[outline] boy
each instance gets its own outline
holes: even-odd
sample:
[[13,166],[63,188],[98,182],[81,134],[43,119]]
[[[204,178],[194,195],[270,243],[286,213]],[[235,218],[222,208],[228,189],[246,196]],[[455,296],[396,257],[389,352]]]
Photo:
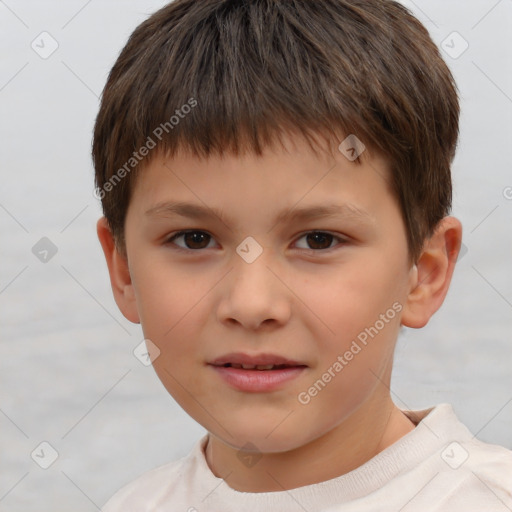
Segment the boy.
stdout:
[[135,30],[109,75],[95,129],[93,147],[97,189],[105,215],[98,223],[98,235],[107,260],[115,300],[126,319],[141,324],[156,373],[175,400],[209,432],[187,457],[147,473],[115,495],[103,511],[383,511],[512,511],[512,452],[476,440],[445,403],[424,411],[402,411],[392,403],[389,387],[394,349],[401,326],[422,328],[441,305],[447,293],[461,243],[461,222],[448,215],[451,203],[451,166],[458,134],[459,103],[452,76],[424,27],[402,6],[390,0],[178,0],[155,13]]

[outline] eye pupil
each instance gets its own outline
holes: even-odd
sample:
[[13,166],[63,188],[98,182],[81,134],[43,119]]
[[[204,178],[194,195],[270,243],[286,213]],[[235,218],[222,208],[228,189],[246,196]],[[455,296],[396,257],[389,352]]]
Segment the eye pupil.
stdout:
[[[184,237],[186,244],[189,248],[196,249],[204,248],[205,247],[201,245],[201,242],[204,242],[205,238],[210,236],[208,234],[201,232],[195,231],[197,232],[192,232],[186,233],[185,232]],[[200,246],[200,247],[195,246],[194,244],[199,244]]]
[[[315,232],[316,233],[311,233],[307,235],[308,245],[313,245],[312,249],[322,249],[329,248],[332,242],[333,235],[327,233]],[[316,243],[320,245],[320,247],[314,247]],[[326,246],[325,244],[326,240],[328,242]]]

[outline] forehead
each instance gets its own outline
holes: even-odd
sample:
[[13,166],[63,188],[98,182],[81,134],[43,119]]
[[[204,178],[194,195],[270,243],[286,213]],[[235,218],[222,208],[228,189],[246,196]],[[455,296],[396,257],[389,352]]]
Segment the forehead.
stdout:
[[283,147],[266,148],[261,156],[249,152],[238,156],[230,153],[201,157],[183,150],[170,157],[162,154],[156,155],[140,173],[133,191],[131,202],[139,215],[158,217],[178,215],[204,221],[209,215],[225,223],[235,223],[243,218],[272,218],[274,223],[340,215],[349,218],[370,221],[375,220],[379,204],[391,194],[388,164],[382,156],[369,149],[362,151],[358,162],[347,158],[346,145],[341,150],[326,148],[320,151],[312,149],[303,138],[290,136],[283,138]]

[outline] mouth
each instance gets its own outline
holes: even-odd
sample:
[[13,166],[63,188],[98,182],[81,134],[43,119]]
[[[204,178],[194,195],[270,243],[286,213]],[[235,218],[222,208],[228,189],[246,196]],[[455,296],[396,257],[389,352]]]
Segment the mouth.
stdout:
[[281,389],[288,383],[299,376],[308,366],[304,363],[287,359],[279,355],[267,354],[262,354],[251,356],[246,354],[236,353],[220,357],[208,364],[229,386],[239,391],[258,393],[275,391]]
[[226,363],[221,365],[217,364],[213,364],[213,366],[225,368],[233,368],[247,370],[266,371],[281,370],[287,368],[294,368],[306,365],[300,365],[278,364],[262,364],[256,365],[248,364]]
[[249,370],[269,370],[275,368],[304,366],[308,366],[305,363],[293,360],[277,354],[263,353],[253,355],[244,353],[230,353],[215,359],[208,363],[214,366],[241,368]]

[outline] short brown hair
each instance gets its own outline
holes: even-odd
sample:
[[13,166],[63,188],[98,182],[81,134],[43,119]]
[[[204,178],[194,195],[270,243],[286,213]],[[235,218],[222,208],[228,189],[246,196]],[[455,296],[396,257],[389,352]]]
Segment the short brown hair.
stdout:
[[150,141],[171,157],[181,147],[197,156],[252,151],[259,155],[289,128],[305,136],[313,149],[321,133],[324,141],[338,133],[355,134],[364,143],[385,155],[392,170],[392,187],[403,214],[411,259],[416,260],[426,239],[451,208],[452,186],[450,168],[458,139],[459,105],[455,81],[425,27],[403,6],[392,0],[177,0],[163,7],[135,29],[108,76],[94,130],[93,153],[97,188],[108,223],[119,247],[124,248],[124,223],[136,175],[155,156]]

